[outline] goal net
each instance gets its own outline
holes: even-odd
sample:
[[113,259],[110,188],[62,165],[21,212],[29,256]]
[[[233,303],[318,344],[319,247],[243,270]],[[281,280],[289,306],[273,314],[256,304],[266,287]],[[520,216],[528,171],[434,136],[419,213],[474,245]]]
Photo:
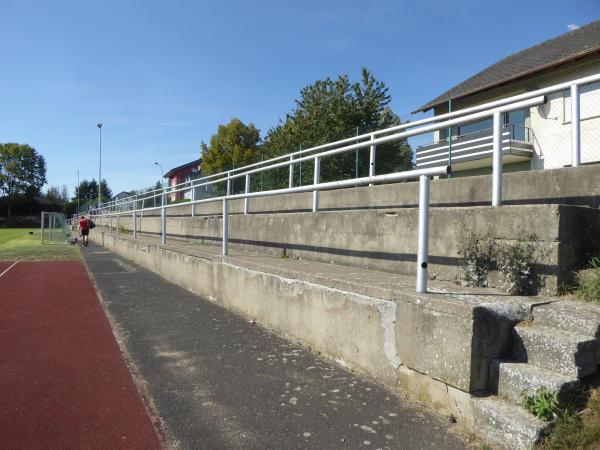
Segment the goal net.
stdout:
[[65,216],[63,213],[49,212],[41,212],[41,240],[42,244],[49,243],[69,244],[71,239],[71,235],[66,222]]

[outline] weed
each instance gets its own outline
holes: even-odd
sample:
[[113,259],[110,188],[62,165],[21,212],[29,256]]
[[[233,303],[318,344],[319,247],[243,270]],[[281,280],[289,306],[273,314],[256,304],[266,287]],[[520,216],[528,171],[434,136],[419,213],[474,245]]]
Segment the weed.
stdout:
[[595,256],[591,257],[589,262],[588,263],[588,267],[591,269],[600,269],[600,256]]
[[590,269],[579,272],[577,275],[578,284],[577,293],[583,300],[591,302],[600,302],[600,269]]
[[544,385],[538,389],[534,395],[529,395],[527,390],[524,390],[520,395],[523,407],[540,419],[546,421],[556,420],[561,414],[562,409],[560,401],[558,397],[558,391],[550,391]]
[[498,246],[498,266],[505,282],[507,292],[513,295],[527,295],[536,294],[541,284],[541,279],[535,271],[535,263],[538,258],[542,258],[549,255],[549,251],[545,252],[540,249],[538,239],[536,233],[529,233],[523,230],[519,234],[519,238],[513,243],[506,243]]
[[461,278],[465,285],[475,287],[487,287],[488,283],[488,274],[492,264],[495,247],[491,232],[483,233],[480,234],[473,230],[466,228],[460,236],[458,242],[458,252],[461,270]]

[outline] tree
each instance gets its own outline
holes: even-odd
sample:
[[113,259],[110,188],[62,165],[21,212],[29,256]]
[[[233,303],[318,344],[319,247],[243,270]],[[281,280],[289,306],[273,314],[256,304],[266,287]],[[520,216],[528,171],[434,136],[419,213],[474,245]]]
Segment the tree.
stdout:
[[[269,130],[263,144],[264,153],[271,157],[295,151],[301,147],[307,148],[393,126],[401,123],[399,117],[388,107],[391,99],[385,83],[377,80],[370,71],[363,67],[361,82],[351,83],[348,75],[341,75],[336,79],[327,78],[317,81],[301,90],[299,99],[295,101],[296,106],[278,125]],[[321,181],[329,181],[368,175],[369,150],[366,149],[325,158],[321,162]],[[377,146],[376,173],[385,173],[412,168],[412,150],[405,139]],[[309,174],[306,178],[312,182],[312,164],[303,165],[303,171]],[[299,184],[299,171],[295,170],[295,184]]]
[[10,218],[15,199],[20,196],[26,197],[32,200],[37,195],[39,195],[41,187],[46,183],[46,163],[44,157],[33,148],[26,144],[6,143],[0,145],[0,193],[6,196],[8,201],[7,208],[7,214]]
[[259,152],[259,145],[260,137],[259,130],[252,124],[245,125],[241,120],[234,118],[226,125],[220,125],[216,133],[211,137],[209,146],[202,142],[201,147],[201,156],[202,160],[201,165],[203,174],[207,175],[228,170],[248,164],[255,161]]
[[[94,178],[90,181],[84,179],[80,181],[79,187],[76,190],[74,199],[77,199],[77,195],[82,203],[93,203],[97,202],[98,194],[98,186],[97,182]],[[101,193],[103,202],[108,201],[112,196],[112,192],[110,188],[109,188],[105,179],[103,179],[101,183]]]

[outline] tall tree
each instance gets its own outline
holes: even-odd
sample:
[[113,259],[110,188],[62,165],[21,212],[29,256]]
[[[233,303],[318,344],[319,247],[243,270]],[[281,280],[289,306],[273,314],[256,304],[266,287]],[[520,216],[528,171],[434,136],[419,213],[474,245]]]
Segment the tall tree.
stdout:
[[206,175],[216,173],[245,165],[256,160],[258,154],[260,137],[258,129],[252,124],[245,125],[241,120],[234,118],[226,125],[219,125],[217,133],[212,136],[209,144],[201,143],[202,173]]
[[[98,194],[98,185],[97,180],[93,179],[89,182],[86,178],[80,181],[79,187],[76,191],[75,199],[79,196],[80,201],[84,202],[88,202],[92,203],[97,202]],[[101,189],[102,201],[108,201],[112,196],[112,192],[110,188],[109,188],[105,179],[103,179],[101,183]]]
[[[352,83],[347,75],[342,75],[335,79],[328,78],[317,81],[301,90],[299,99],[295,100],[295,108],[276,126],[269,130],[263,144],[264,151],[270,157],[295,151],[301,148],[307,148],[389,127],[400,124],[400,119],[389,107],[391,98],[384,82],[377,80],[371,72],[363,67],[361,81]],[[326,181],[368,175],[368,150],[357,151],[322,159],[321,164],[321,180]],[[385,173],[412,168],[412,150],[405,140],[395,142],[378,146],[376,162],[377,173]],[[311,164],[305,164],[306,170],[310,175],[312,168]],[[298,174],[294,183],[298,184]]]
[[7,216],[10,217],[15,199],[19,196],[24,196],[33,199],[34,195],[39,195],[41,187],[46,183],[46,163],[44,157],[33,148],[26,144],[6,143],[0,145],[0,192],[8,198]]

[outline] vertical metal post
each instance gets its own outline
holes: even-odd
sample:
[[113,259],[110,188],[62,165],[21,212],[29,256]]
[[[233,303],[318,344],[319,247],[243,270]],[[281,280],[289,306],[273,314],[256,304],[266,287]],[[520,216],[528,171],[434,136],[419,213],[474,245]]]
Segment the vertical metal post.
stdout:
[[112,233],[113,231],[113,217],[111,213],[109,224],[109,232]]
[[192,207],[191,210],[191,217],[195,217],[195,213],[196,205],[194,202],[195,202],[195,193],[196,189],[192,183],[191,194]]
[[[289,176],[288,187],[291,188],[293,187],[293,164],[290,164],[289,167]],[[290,156],[290,162],[293,161],[294,157],[292,156]]]
[[41,241],[42,245],[44,242],[44,238],[43,234],[44,226],[45,214],[42,210],[41,215],[41,227],[40,231]]
[[[369,159],[369,177],[373,177],[375,174],[375,164],[376,152],[376,148],[375,144],[370,146]],[[375,135],[371,133],[370,139],[371,141],[375,140]],[[371,184],[370,182],[369,186],[373,186],[372,182]]]
[[[448,165],[451,166],[452,164],[452,127],[449,127],[447,133],[448,131]],[[450,98],[448,102],[448,113],[452,113],[452,99]],[[451,173],[447,176],[450,178],[452,177]]]
[[503,157],[502,150],[502,130],[501,113],[497,111],[493,113],[493,167],[492,206],[500,206],[502,202],[502,170],[503,172],[502,161]]
[[[358,178],[359,176],[359,172],[358,174],[359,168],[359,152],[358,148],[356,149],[355,150],[355,178]],[[356,134],[357,138],[358,138],[359,132],[359,128],[357,125],[356,130]],[[358,143],[358,139],[356,141],[357,145]]]
[[419,180],[419,208],[418,231],[417,269],[416,292],[423,293],[427,292],[427,279],[428,257],[429,229],[429,176],[422,175]]
[[[250,191],[250,174],[247,173],[245,176],[245,192],[247,195]],[[244,214],[248,214],[248,208],[249,200],[246,196],[246,198],[244,198]]]
[[222,224],[223,228],[222,233],[222,255],[228,255],[228,201],[225,197],[223,200],[223,217]]
[[134,203],[134,208],[132,214],[132,231],[133,239],[136,239],[137,237],[137,223],[136,216],[135,205]]
[[166,209],[164,203],[164,193],[163,195],[163,203],[161,209],[161,244],[166,244],[166,224],[167,226]]
[[571,95],[571,117],[572,139],[572,167],[576,167],[580,166],[580,161],[581,157],[580,150],[580,99],[578,85],[571,85],[570,91]]
[[119,211],[117,211],[116,222],[116,234],[118,237],[119,233],[119,228],[120,218]]
[[[314,161],[314,180],[313,182],[315,185],[319,183],[320,175],[320,158],[315,156]],[[318,201],[319,193],[317,189],[313,190],[313,195],[312,212],[317,212],[318,210]]]
[[227,183],[226,194],[227,196],[231,195],[231,179],[229,177],[231,176],[231,172],[228,172],[227,175],[228,176]]

